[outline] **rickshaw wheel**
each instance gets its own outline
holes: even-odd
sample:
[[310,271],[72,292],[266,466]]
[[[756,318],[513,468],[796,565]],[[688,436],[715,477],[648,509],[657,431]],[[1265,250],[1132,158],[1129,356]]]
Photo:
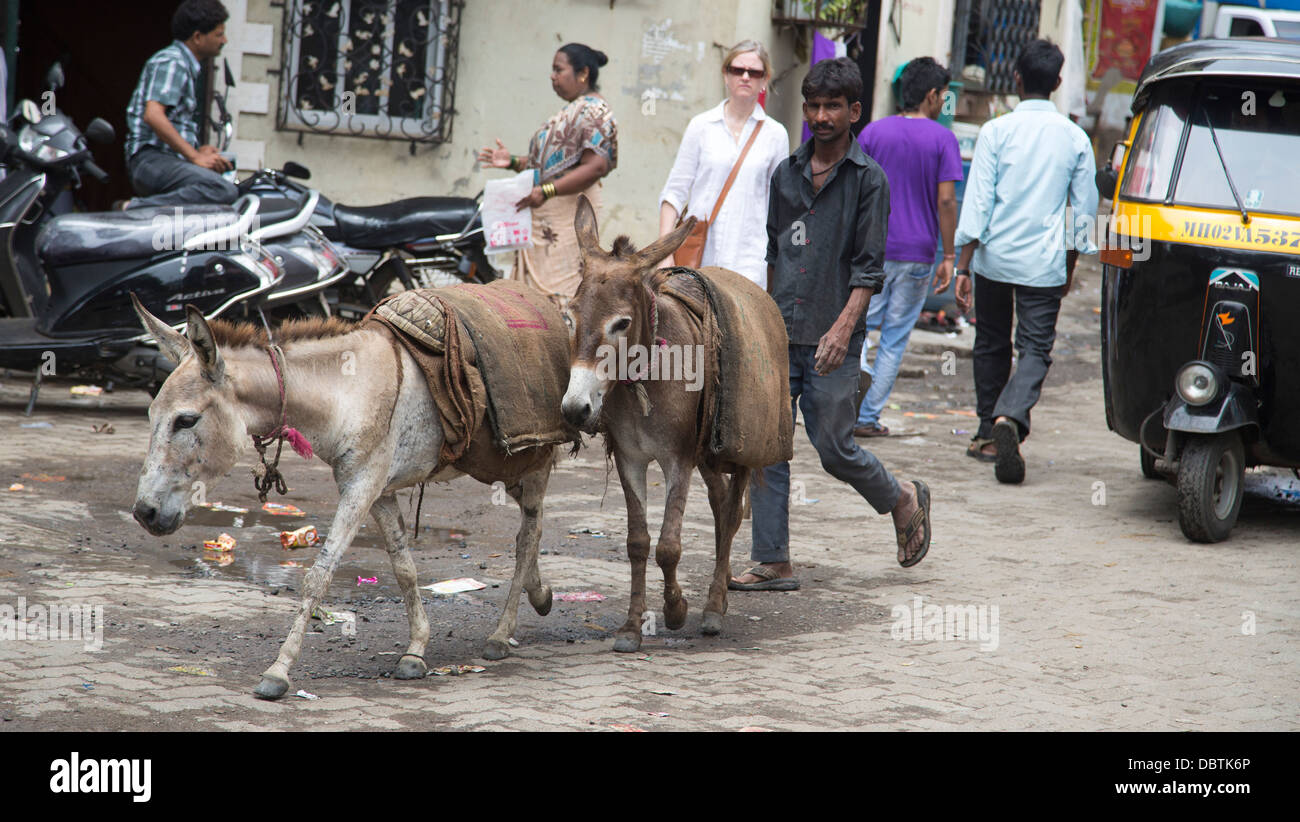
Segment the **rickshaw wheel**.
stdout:
[[1177,482],[1179,523],[1184,535],[1192,541],[1205,543],[1220,542],[1228,537],[1239,515],[1244,486],[1244,448],[1237,432],[1227,432],[1211,436],[1194,436],[1189,439],[1180,456]]
[[1166,479],[1165,475],[1157,471],[1155,467],[1155,458],[1149,453],[1145,447],[1139,445],[1140,465],[1142,476],[1148,479]]

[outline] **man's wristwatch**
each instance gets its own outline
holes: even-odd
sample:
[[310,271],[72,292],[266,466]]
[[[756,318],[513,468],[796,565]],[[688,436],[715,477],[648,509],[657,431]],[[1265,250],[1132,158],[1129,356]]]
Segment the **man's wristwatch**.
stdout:
[[954,270],[954,276],[962,276],[971,277],[969,269],[959,269]]

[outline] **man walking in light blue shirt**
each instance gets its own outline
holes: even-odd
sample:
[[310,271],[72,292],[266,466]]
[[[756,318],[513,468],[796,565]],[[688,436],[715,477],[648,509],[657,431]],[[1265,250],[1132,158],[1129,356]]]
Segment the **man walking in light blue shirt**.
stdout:
[[[1017,60],[1015,79],[1021,101],[1012,112],[984,124],[978,138],[954,242],[962,251],[957,266],[956,295],[959,308],[968,311],[973,297],[977,307],[973,367],[980,426],[966,454],[995,465],[995,477],[1002,483],[1018,483],[1024,480],[1025,465],[1018,448],[1030,431],[1030,411],[1038,400],[1050,362],[1061,298],[1069,291],[1078,254],[1098,252],[1088,229],[1094,223],[1098,204],[1093,151],[1086,133],[1058,111],[1048,98],[1060,82],[1059,74],[1064,58],[1059,48],[1044,39],[1029,43]],[[1016,320],[1015,349],[1019,361],[1011,375],[1012,315]]]

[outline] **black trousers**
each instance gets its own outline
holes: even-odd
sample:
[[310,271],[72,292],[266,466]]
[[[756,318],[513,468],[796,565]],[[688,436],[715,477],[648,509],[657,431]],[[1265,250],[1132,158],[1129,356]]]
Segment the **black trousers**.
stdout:
[[131,208],[198,204],[232,204],[240,194],[237,187],[218,173],[191,163],[173,154],[150,147],[140,149],[130,160],[128,166],[131,183],[138,196],[131,201]]
[[[1017,422],[1022,442],[1028,435],[1030,430],[1030,412],[1040,397],[1042,385],[1052,362],[1050,356],[1056,333],[1055,329],[1064,287],[1031,287],[1000,282],[974,274],[974,291],[976,318],[976,335],[973,351],[973,362],[977,412],[980,422],[977,437],[991,438],[994,419],[1005,416]],[[1018,361],[1015,373],[1011,374],[1013,313],[1015,321],[1015,350]]]

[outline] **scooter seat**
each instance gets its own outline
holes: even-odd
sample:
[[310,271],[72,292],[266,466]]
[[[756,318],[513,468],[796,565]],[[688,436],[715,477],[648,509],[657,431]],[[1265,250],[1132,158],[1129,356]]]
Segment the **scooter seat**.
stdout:
[[413,242],[439,235],[460,232],[474,217],[478,205],[473,199],[457,197],[418,197],[380,205],[364,207],[334,205],[334,216],[341,241],[350,246],[363,249],[381,249]]
[[180,250],[186,241],[206,231],[227,226],[237,221],[239,215],[228,205],[187,205],[183,207],[151,207],[118,212],[72,213],[55,217],[42,228],[36,239],[36,250],[45,263],[54,267],[89,262],[151,257],[162,252]]

